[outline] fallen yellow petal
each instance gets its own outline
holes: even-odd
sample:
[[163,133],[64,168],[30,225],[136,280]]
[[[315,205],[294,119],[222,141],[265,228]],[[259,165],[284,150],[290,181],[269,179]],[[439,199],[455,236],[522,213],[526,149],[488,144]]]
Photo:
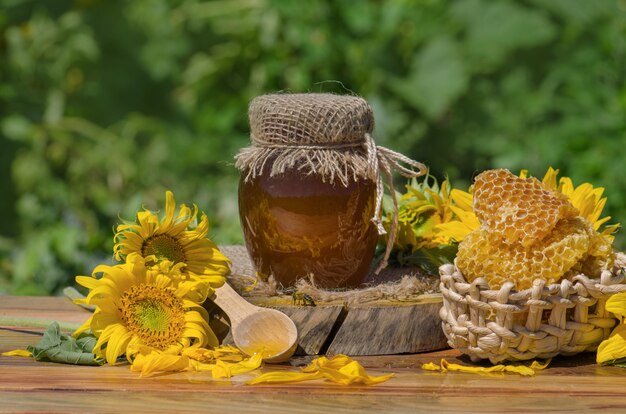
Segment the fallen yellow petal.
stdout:
[[196,360],[191,360],[190,365],[191,369],[200,372],[211,372],[212,377],[215,379],[231,378],[233,376],[246,373],[258,369],[262,363],[262,354],[257,354],[252,357],[239,362],[231,363],[218,359],[210,363],[201,362]]
[[356,361],[352,361],[337,371],[326,367],[319,369],[326,379],[345,385],[356,383],[367,385],[372,385],[387,381],[395,375],[394,373],[378,376],[369,376],[363,366]]
[[430,363],[423,364],[421,368],[424,370],[433,371],[441,371],[441,367],[438,365],[434,363],[430,362]]
[[259,368],[262,363],[262,354],[254,354],[251,358],[235,363],[225,362],[221,360],[217,360],[215,366],[212,371],[212,377],[218,379],[225,378],[229,378],[233,376],[249,372]]
[[246,357],[239,349],[229,345],[223,345],[213,348],[215,349],[210,349],[195,347],[186,348],[183,350],[183,354],[194,360],[205,363],[210,363],[219,360],[230,362],[240,362]]
[[376,376],[372,376],[368,375],[364,367],[350,357],[343,355],[337,355],[329,359],[324,356],[315,359],[299,373],[289,372],[269,372],[245,383],[251,385],[265,383],[290,383],[321,379],[343,385],[357,384],[371,385],[380,383],[388,380],[395,375],[391,374]]
[[551,359],[547,359],[543,364],[536,360],[534,360],[529,367],[535,370],[542,370],[548,367],[548,366],[551,362]]
[[6,356],[25,357],[32,357],[32,353],[29,351],[22,349],[15,349],[17,350],[8,351],[1,354],[2,356]]
[[313,380],[322,378],[321,374],[317,372],[310,373],[298,372],[268,372],[246,382],[246,385],[254,385],[264,383],[294,383]]
[[441,372],[451,371],[471,373],[486,374],[502,373],[507,372],[516,373],[523,376],[534,376],[536,370],[543,370],[548,366],[551,360],[548,360],[543,364],[537,361],[533,361],[530,366],[522,364],[501,364],[488,367],[467,366],[458,364],[450,363],[446,359],[441,359],[440,367],[433,363],[422,364],[422,369],[432,371],[443,371]]

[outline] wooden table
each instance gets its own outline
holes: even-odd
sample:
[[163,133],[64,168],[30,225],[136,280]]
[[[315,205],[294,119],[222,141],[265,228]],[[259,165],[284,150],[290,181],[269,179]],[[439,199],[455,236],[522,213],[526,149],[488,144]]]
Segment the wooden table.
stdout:
[[[490,376],[451,372],[444,374],[420,370],[421,363],[434,362],[445,356],[449,361],[466,364],[470,361],[451,350],[411,355],[356,357],[372,374],[395,372],[396,376],[388,382],[374,386],[337,386],[320,381],[283,385],[244,386],[240,383],[247,378],[234,378],[233,382],[214,381],[205,373],[179,373],[141,380],[125,366],[86,367],[37,362],[27,358],[0,356],[0,412],[147,412],[259,413],[263,412],[280,413],[317,412],[323,413],[376,412],[390,413],[431,411],[438,412],[533,412],[566,411],[581,412],[601,409],[605,412],[626,412],[626,369],[595,366],[593,354],[555,359],[549,368],[533,377],[522,377],[512,374]],[[83,322],[88,314],[64,298],[38,297],[0,297],[0,317],[37,317],[67,322]],[[14,328],[0,327],[0,352],[24,347],[39,340],[41,329],[26,327]],[[269,366],[265,369],[295,370],[309,358],[293,358],[290,364]]]

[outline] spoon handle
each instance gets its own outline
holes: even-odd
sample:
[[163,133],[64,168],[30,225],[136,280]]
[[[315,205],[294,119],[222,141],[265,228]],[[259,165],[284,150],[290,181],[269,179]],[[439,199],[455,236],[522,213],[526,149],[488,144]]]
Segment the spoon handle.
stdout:
[[255,312],[257,307],[249,303],[236,292],[231,286],[224,282],[224,285],[216,289],[213,300],[228,316],[232,325],[237,324],[250,314]]

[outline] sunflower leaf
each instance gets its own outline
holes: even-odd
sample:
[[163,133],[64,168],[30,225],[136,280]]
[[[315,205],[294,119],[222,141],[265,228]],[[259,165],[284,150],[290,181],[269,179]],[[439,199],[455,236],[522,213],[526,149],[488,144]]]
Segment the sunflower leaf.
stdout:
[[396,259],[401,266],[416,266],[431,274],[437,274],[439,266],[448,263],[453,263],[453,261],[458,249],[458,244],[454,243],[449,245],[443,245],[428,249],[429,248],[421,248],[409,254],[402,252],[398,252]]
[[626,368],[626,358],[621,358],[613,361],[607,362],[607,365],[611,365],[622,368]]
[[77,340],[69,335],[62,334],[58,323],[54,322],[47,329],[39,343],[26,349],[32,353],[34,360],[79,365],[101,365],[105,362],[103,358],[96,358],[92,351],[97,339],[91,334],[82,334]]

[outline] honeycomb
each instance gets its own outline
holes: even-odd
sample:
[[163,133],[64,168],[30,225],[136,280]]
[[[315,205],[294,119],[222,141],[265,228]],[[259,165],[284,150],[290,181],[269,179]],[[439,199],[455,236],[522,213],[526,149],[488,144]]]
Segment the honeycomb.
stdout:
[[579,212],[564,196],[548,189],[536,178],[521,178],[504,169],[497,169],[483,172],[476,177],[473,190],[474,200],[474,212],[494,244],[502,242],[509,245],[519,243],[523,246],[528,247],[548,236],[560,220],[577,216]]
[[549,284],[557,282],[571,269],[587,255],[591,242],[588,230],[591,225],[579,216],[559,221],[547,237],[529,247],[518,244],[493,243],[488,230],[484,228],[477,229],[471,233],[459,244],[456,264],[467,280],[472,281],[479,277],[485,277],[491,289],[498,289],[507,281],[513,282],[518,290],[526,289],[532,287],[533,280],[538,278],[544,280]]
[[590,246],[588,251],[584,258],[572,268],[571,275],[574,276],[580,273],[599,278],[603,270],[609,270],[614,266],[615,254],[612,248],[612,244],[611,240],[604,236],[593,230],[592,226],[589,223],[588,232],[590,239]]

